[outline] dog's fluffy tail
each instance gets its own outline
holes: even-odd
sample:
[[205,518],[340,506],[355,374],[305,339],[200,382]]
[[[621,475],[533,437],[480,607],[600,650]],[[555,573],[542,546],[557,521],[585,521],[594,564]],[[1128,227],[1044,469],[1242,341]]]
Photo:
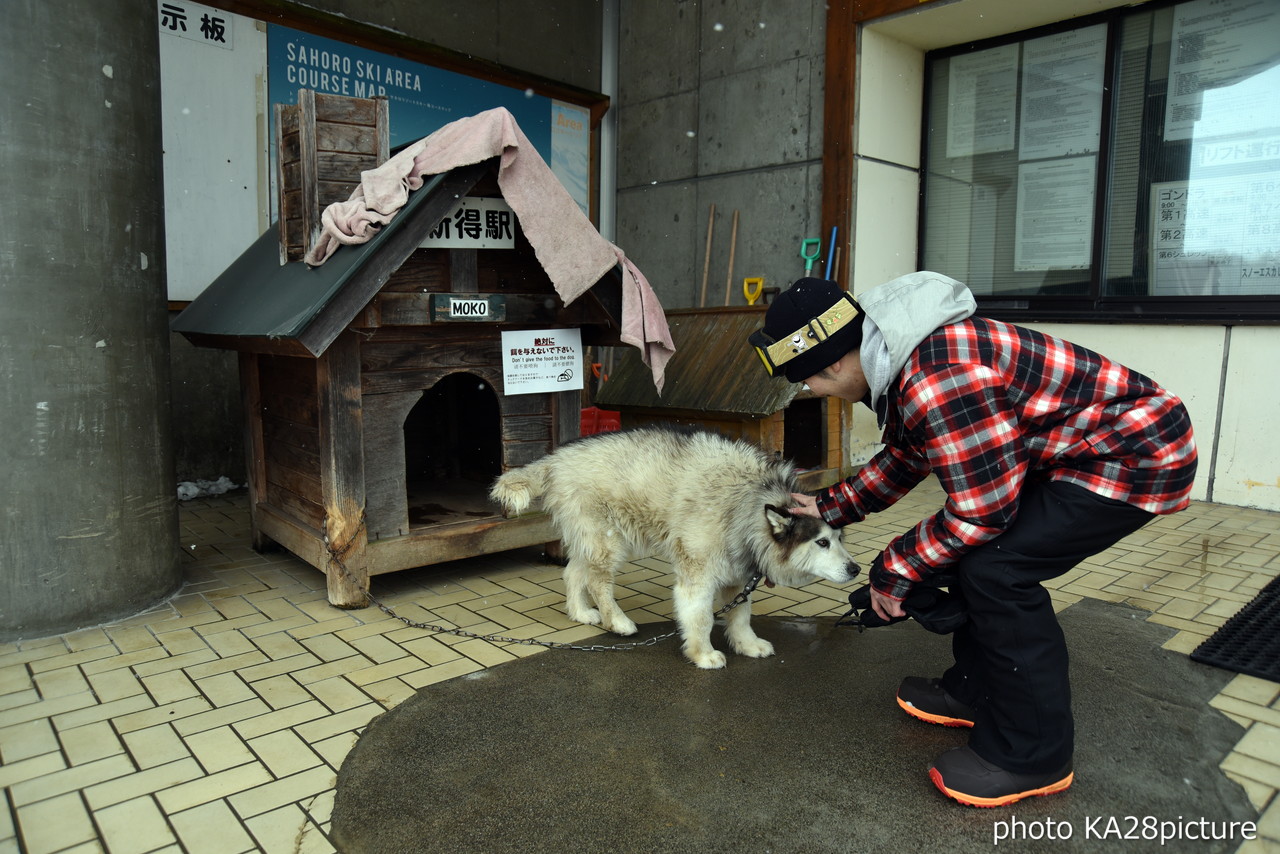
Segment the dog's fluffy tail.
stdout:
[[543,495],[547,487],[547,481],[550,471],[550,467],[545,458],[520,468],[514,469],[502,475],[495,480],[490,491],[490,498],[502,506],[509,516],[519,515],[529,508],[533,501]]

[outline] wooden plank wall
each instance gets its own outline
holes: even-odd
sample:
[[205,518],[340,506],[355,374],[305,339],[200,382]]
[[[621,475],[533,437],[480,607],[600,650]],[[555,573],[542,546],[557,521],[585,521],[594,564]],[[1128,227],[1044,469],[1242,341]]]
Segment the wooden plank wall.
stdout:
[[276,132],[282,261],[301,261],[320,225],[320,214],[327,205],[348,199],[360,180],[360,173],[384,162],[389,156],[388,106],[385,98],[362,99],[318,93],[305,89],[299,91],[297,105],[276,105]]
[[316,363],[315,359],[278,356],[258,356],[259,403],[257,411],[245,414],[260,423],[263,446],[263,476],[266,486],[260,499],[319,532],[324,529],[324,514],[320,475],[319,418],[316,379]]
[[550,394],[504,396],[503,391],[499,329],[469,324],[439,325],[422,329],[382,327],[363,339],[361,344],[362,390],[366,397],[373,395],[425,391],[450,374],[462,372],[474,375],[489,385],[497,395],[502,424],[504,470],[530,462],[548,453],[553,447],[555,431]]

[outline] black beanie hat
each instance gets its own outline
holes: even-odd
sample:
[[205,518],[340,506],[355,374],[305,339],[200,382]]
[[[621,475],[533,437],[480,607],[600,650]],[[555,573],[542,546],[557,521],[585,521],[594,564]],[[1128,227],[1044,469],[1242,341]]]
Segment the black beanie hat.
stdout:
[[[771,342],[792,338],[812,321],[841,301],[847,301],[854,310],[858,311],[856,302],[833,281],[807,277],[798,280],[775,299],[766,312],[763,336]],[[823,340],[801,347],[801,352],[780,366],[788,381],[798,383],[818,373],[852,350],[859,348],[862,337],[862,321],[856,315],[852,320]],[[759,332],[752,336],[752,344],[756,343]]]

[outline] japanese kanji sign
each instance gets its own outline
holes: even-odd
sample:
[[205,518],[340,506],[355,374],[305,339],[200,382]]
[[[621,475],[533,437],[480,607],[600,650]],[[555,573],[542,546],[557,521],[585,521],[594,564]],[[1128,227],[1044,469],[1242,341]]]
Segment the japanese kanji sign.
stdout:
[[453,213],[442,220],[419,245],[424,248],[514,249],[514,213],[503,199],[467,196],[463,198]]
[[229,50],[233,49],[231,28],[228,22],[229,14],[220,10],[183,0],[158,0],[159,26],[161,33],[180,37]]

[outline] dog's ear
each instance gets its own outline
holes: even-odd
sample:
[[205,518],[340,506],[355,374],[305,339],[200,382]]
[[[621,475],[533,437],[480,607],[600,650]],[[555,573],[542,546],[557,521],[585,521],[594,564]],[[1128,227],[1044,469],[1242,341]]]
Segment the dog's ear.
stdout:
[[766,504],[765,509],[765,515],[770,525],[773,536],[777,537],[781,537],[794,522],[794,516],[785,509],[771,504]]

